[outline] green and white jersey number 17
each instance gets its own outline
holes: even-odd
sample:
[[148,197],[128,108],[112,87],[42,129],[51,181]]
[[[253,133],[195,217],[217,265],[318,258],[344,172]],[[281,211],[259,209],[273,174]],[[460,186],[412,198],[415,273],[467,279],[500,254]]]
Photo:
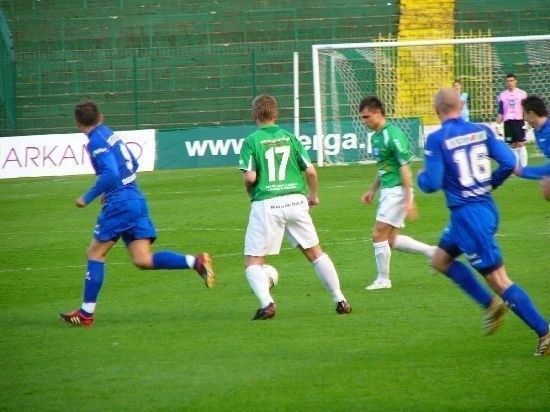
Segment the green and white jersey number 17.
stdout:
[[[284,181],[286,177],[286,171],[289,158],[290,154],[290,146],[279,146],[277,147],[272,147],[266,151],[264,155],[267,162],[268,174],[268,178],[269,182],[280,181]],[[276,154],[282,154],[280,162],[276,162]]]

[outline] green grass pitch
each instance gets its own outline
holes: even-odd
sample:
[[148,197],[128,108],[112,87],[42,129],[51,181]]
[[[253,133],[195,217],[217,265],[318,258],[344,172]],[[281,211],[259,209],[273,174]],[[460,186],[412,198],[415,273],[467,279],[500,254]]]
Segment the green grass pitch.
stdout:
[[[536,336],[509,311],[501,331],[490,337],[481,336],[481,310],[446,278],[430,274],[425,257],[395,252],[392,257],[393,289],[369,292],[363,288],[374,279],[375,266],[370,236],[376,208],[362,205],[359,198],[373,180],[375,168],[371,165],[319,168],[321,205],[311,210],[323,246],[338,268],[343,290],[354,310],[350,316],[337,316],[329,296],[304,257],[285,242],[281,254],[268,260],[280,273],[279,285],[273,291],[279,310],[274,320],[251,322],[258,304],[244,277],[242,249],[250,205],[236,167],[140,173],[139,184],[148,197],[153,220],[160,232],[154,250],[171,249],[188,253],[207,251],[213,256],[218,275],[217,285],[209,291],[194,271],[140,271],[132,266],[123,245],[117,245],[108,257],[105,282],[99,299],[94,328],[73,328],[59,322],[57,313],[77,308],[81,302],[86,251],[100,205],[96,202],[81,210],[73,202],[93,183],[93,176],[0,180],[2,239],[0,249],[0,410],[23,411],[213,410],[380,411],[412,410],[526,411],[547,410],[550,406],[550,359],[531,356],[537,344]],[[512,177],[495,194],[501,213],[499,240],[510,276],[528,292],[544,315],[550,316],[549,256],[550,204],[542,199],[537,183]],[[417,190],[420,219],[409,223],[402,232],[429,243],[436,243],[449,215],[442,194],[426,195]]]

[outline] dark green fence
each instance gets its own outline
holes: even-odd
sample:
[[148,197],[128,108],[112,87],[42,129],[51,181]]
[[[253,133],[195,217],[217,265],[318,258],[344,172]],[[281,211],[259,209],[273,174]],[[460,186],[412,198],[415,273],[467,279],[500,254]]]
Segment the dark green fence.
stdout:
[[15,55],[13,43],[13,38],[4,15],[0,9],[0,130],[6,131],[2,134],[13,133],[17,131],[16,76],[16,72]]
[[73,131],[72,108],[81,98],[91,98],[99,103],[114,128],[185,128],[204,126],[247,124],[250,120],[250,102],[256,93],[270,93],[276,95],[281,106],[280,115],[286,121],[292,121],[293,93],[293,51],[299,51],[303,121],[312,120],[311,43],[361,41],[395,30],[398,20],[398,5],[380,1],[368,4],[361,0],[290,1],[264,2],[241,0],[222,2],[129,0],[106,2],[79,0],[67,1],[55,0],[26,2],[0,0],[0,8],[4,9],[14,32],[18,66],[17,92],[19,134],[37,134]]
[[[58,0],[38,1],[0,0],[0,4],[12,32],[15,46],[15,58],[5,39],[0,43],[10,51],[2,52],[2,102],[0,135],[21,134],[38,134],[74,131],[73,106],[81,98],[91,98],[99,103],[114,128],[186,128],[205,126],[247,124],[250,120],[250,101],[256,93],[269,93],[278,97],[282,121],[291,122],[293,105],[292,72],[292,56],[294,51],[300,52],[300,71],[301,117],[304,122],[313,120],[311,44],[373,41],[378,36],[398,33],[400,2],[352,0],[285,0],[273,1],[239,0],[222,2],[178,0]],[[540,34],[549,33],[550,9],[549,1],[491,0],[483,1],[461,0],[456,2],[457,29],[492,31],[492,36]]]

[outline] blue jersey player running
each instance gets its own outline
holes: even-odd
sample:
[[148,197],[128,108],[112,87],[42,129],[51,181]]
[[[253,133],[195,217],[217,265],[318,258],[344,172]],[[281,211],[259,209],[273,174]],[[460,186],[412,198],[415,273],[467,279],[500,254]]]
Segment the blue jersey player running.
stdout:
[[[490,192],[501,184],[511,174],[516,162],[512,151],[501,141],[497,140],[493,133],[488,127],[467,122],[460,118],[461,105],[458,93],[453,88],[446,88],[438,91],[435,97],[435,110],[442,123],[441,129],[429,135],[425,148],[425,169],[418,174],[418,185],[424,192],[429,193],[443,189],[450,212],[450,220],[442,235],[432,261],[435,268],[450,278],[485,309],[485,334],[493,334],[499,326],[507,306],[539,336],[538,346],[534,354],[538,356],[550,355],[550,337],[549,324],[536,309],[527,293],[507,276],[500,249],[495,239],[499,219],[497,209]],[[465,255],[471,266],[481,274],[491,289],[501,297],[504,303],[478,282],[469,267],[455,259],[461,254]],[[491,159],[498,163],[498,168],[492,172]]]
[[103,124],[103,116],[94,102],[85,100],[77,104],[75,108],[76,125],[88,138],[87,150],[97,177],[95,184],[82,196],[76,200],[76,206],[82,208],[100,196],[103,206],[95,227],[92,240],[87,252],[87,269],[84,286],[84,297],[81,308],[69,313],[60,314],[61,320],[72,325],[93,326],[96,301],[104,279],[104,264],[107,254],[120,238],[124,241],[134,263],[138,268],[146,270],[171,269],[195,269],[209,288],[215,284],[215,278],[211,258],[208,253],[201,253],[195,256],[166,251],[152,253],[151,245],[156,238],[156,230],[150,219],[146,200],[136,183],[137,160],[121,139],[110,129]]

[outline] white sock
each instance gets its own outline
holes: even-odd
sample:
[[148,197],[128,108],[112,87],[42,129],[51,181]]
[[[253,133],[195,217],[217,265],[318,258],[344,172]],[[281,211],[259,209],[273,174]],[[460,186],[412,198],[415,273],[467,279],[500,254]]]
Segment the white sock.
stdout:
[[378,271],[378,280],[389,280],[390,265],[391,253],[391,249],[387,240],[384,241],[373,243],[374,250],[376,263]]
[[86,312],[92,314],[95,312],[96,302],[85,302],[81,304],[81,309]]
[[393,244],[393,248],[405,252],[422,254],[427,257],[431,257],[435,250],[434,246],[423,243],[412,238],[408,236],[399,234],[397,235]]
[[263,269],[260,265],[251,265],[246,268],[246,276],[249,284],[254,293],[258,299],[262,308],[266,307],[268,305],[274,301],[270,293],[269,282],[267,277]]
[[528,161],[527,150],[526,146],[523,146],[518,148],[518,153],[519,163],[521,167],[524,167],[528,165]]
[[187,264],[189,268],[194,269],[196,262],[196,257],[191,255],[185,255],[185,259]]
[[511,148],[512,151],[515,157],[516,161],[516,165],[519,165],[520,163],[519,149],[517,148]]
[[340,289],[340,284],[338,276],[336,270],[332,261],[327,254],[323,253],[319,258],[312,262],[317,275],[327,290],[330,292],[334,302],[335,303],[345,300],[345,298]]

